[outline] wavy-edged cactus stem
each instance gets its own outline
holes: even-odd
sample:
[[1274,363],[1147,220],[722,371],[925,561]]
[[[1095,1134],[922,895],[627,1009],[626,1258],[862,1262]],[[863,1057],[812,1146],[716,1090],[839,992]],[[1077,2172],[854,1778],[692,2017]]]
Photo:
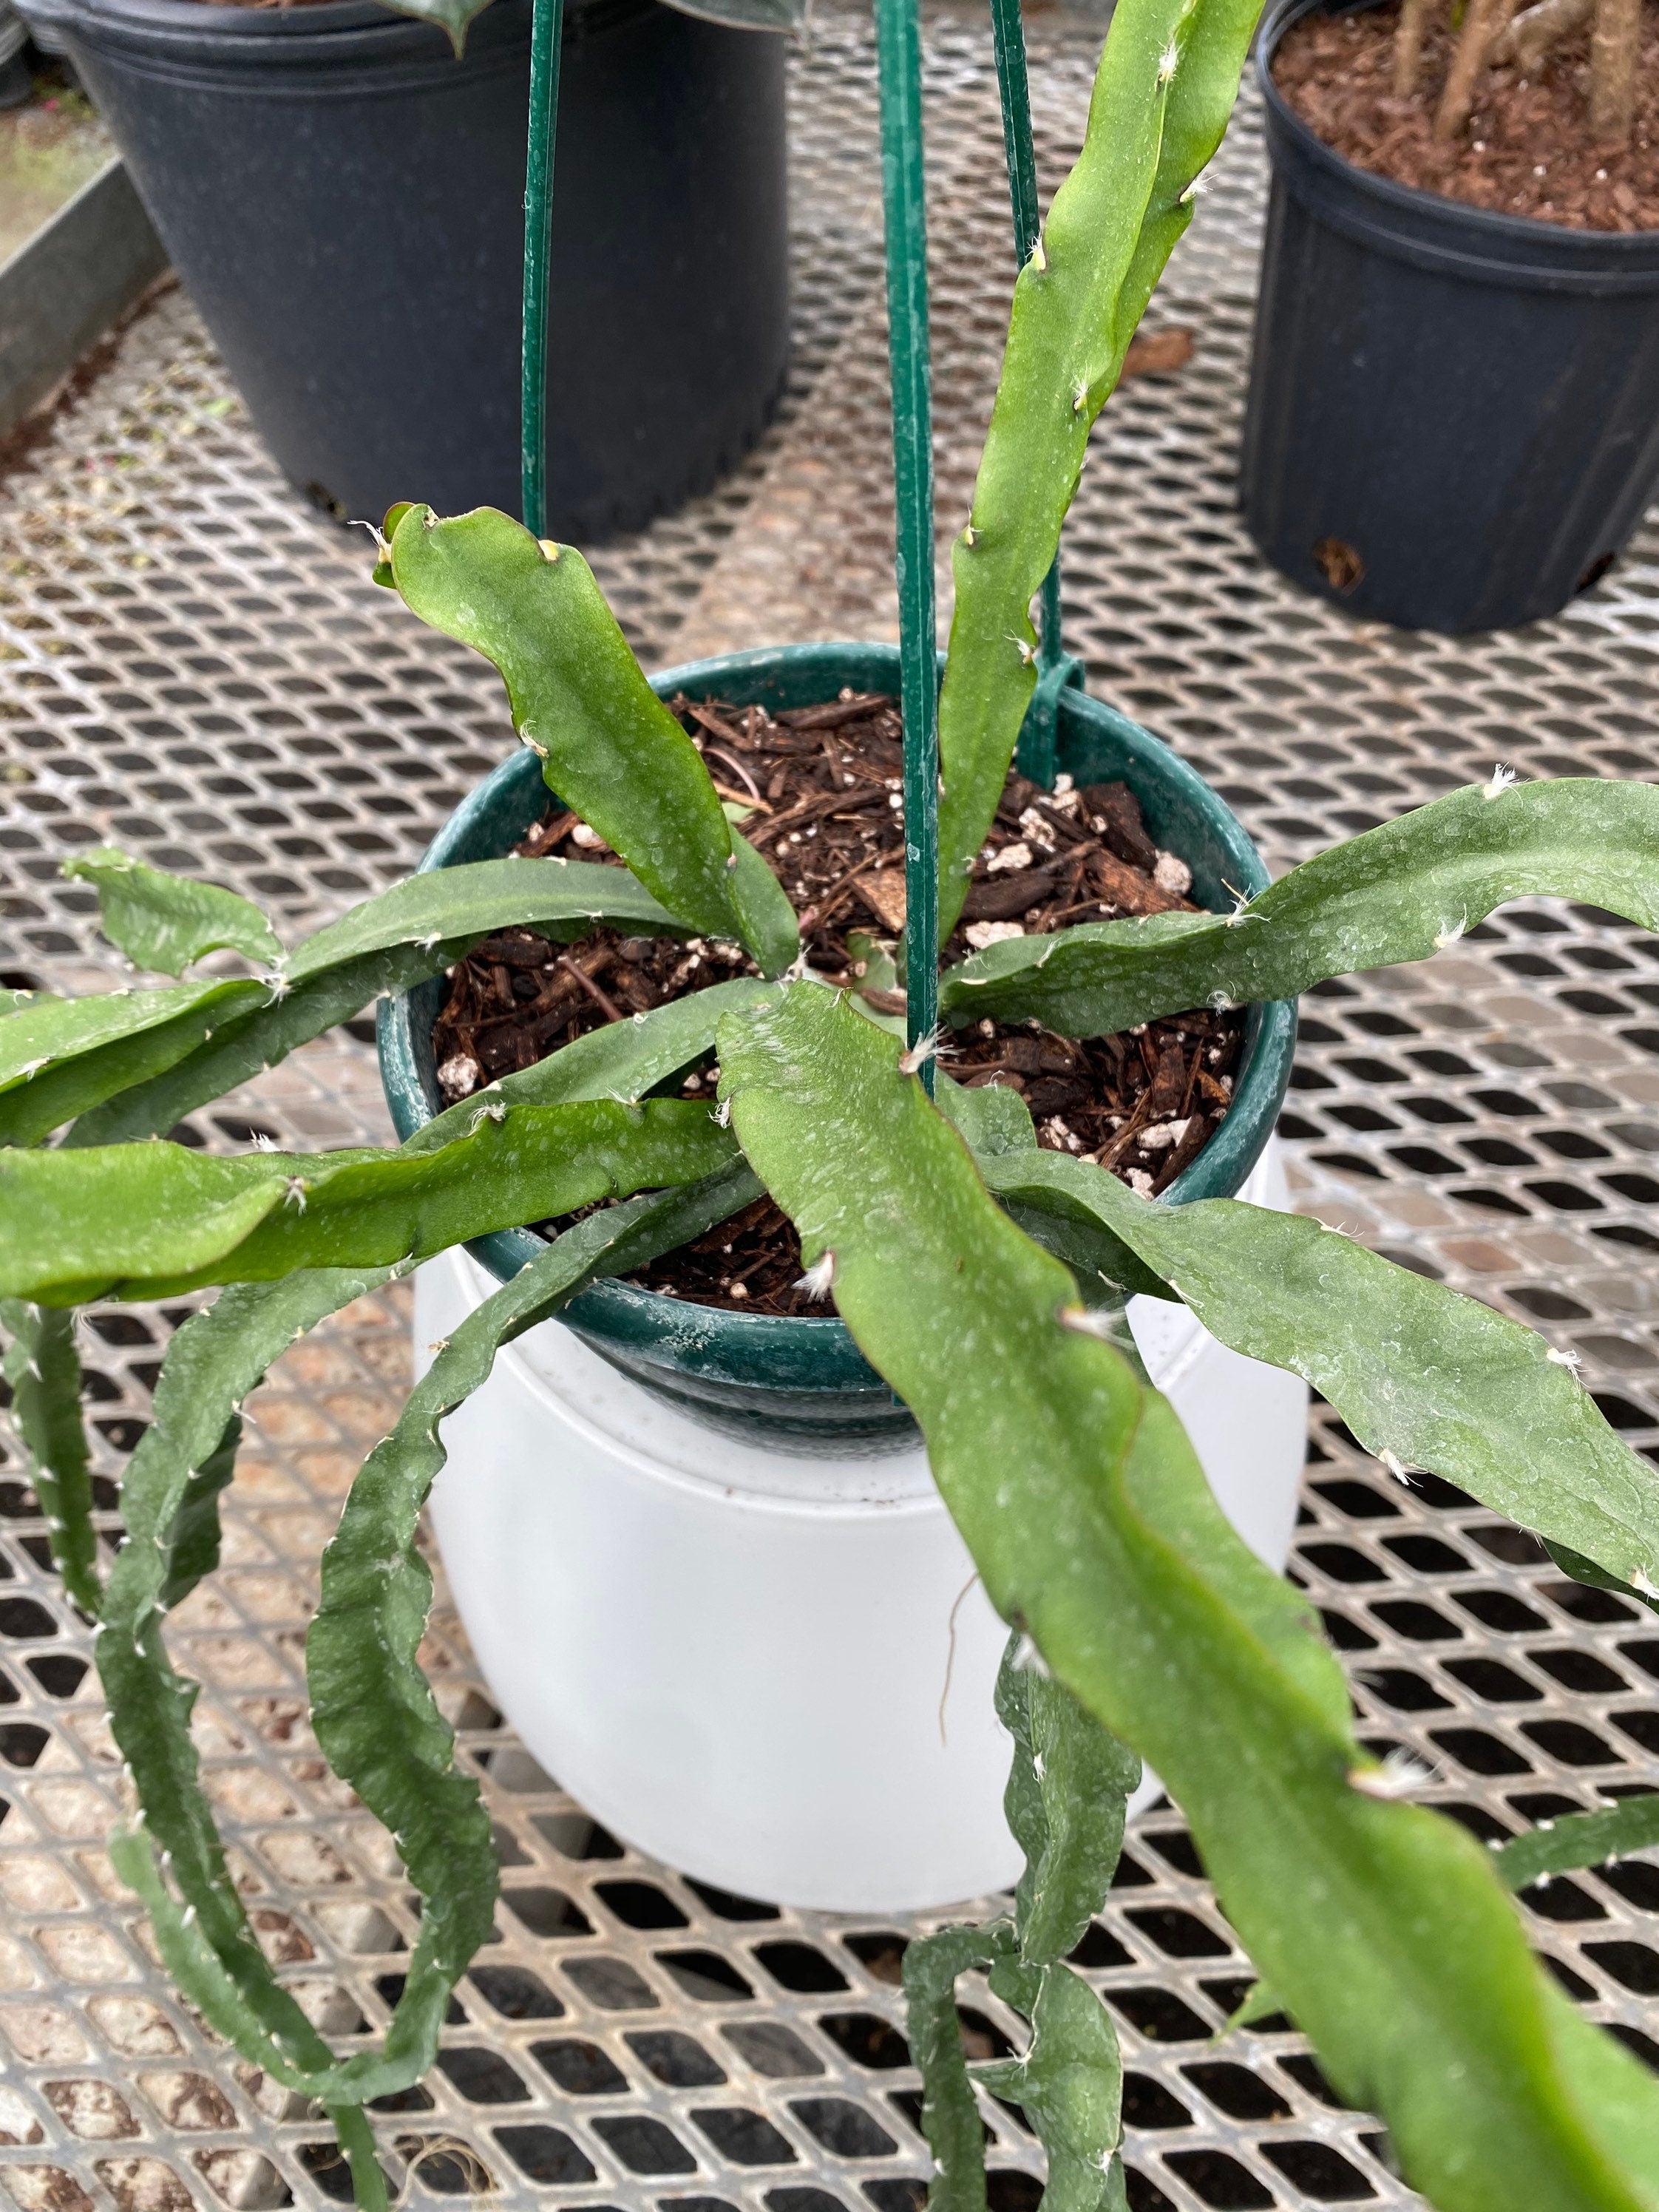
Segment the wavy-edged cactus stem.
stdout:
[[146,991],[124,989],[70,1000],[32,996],[0,1018],[0,1146],[28,1146],[109,1097],[174,1066],[222,1025],[266,1005],[272,995],[268,986],[252,979],[200,981]]
[[1069,1956],[1104,1903],[1121,1854],[1128,1799],[1140,1781],[1140,1759],[1106,1729],[1046,1670],[1027,1638],[1016,1632],[1005,1651],[995,1689],[997,1712],[1016,1746],[1004,1802],[1009,1826],[1027,1862],[1016,1890],[1015,1924],[1020,1958],[1026,1965],[1046,1966]]
[[1017,1952],[1012,1922],[1003,1918],[979,1927],[950,1927],[910,1941],[904,1952],[903,1972],[907,2033],[911,2057],[923,2078],[921,2126],[934,2162],[928,2201],[932,2212],[986,2212],[984,2130],[964,2053],[955,1998],[956,1984],[963,1973],[985,1970]]
[[[489,1933],[495,1884],[494,1840],[474,1783],[452,1768],[453,1733],[439,1712],[416,1656],[431,1601],[432,1577],[416,1540],[419,1514],[447,1457],[440,1424],[489,1379],[497,1350],[564,1304],[596,1274],[625,1273],[708,1230],[760,1195],[760,1186],[745,1163],[736,1161],[687,1190],[651,1194],[596,1213],[573,1227],[469,1316],[437,1350],[391,1433],[368,1457],[351,1486],[337,1532],[323,1555],[320,1602],[307,1638],[307,1672],[313,1729],[329,1764],[392,1834],[404,1863],[428,1898],[416,1961],[429,1953],[451,1984]],[[445,2008],[435,1999],[413,2025],[408,2053],[410,2081],[429,2064]],[[465,1889],[449,1887],[452,1856],[472,1868]],[[386,2050],[388,2063],[398,2058],[396,2020]]]
[[[117,1743],[131,1768],[141,1808],[141,1828],[112,1840],[112,1862],[148,1907],[162,1954],[185,1994],[252,2063],[282,2069],[331,2068],[332,2054],[294,1997],[278,1984],[248,1923],[199,1784],[189,1721],[197,1691],[173,1671],[161,1636],[164,1615],[218,1556],[217,1498],[239,1431],[238,1408],[276,1357],[316,1322],[387,1279],[384,1272],[298,1275],[282,1284],[228,1292],[213,1309],[186,1322],[171,1343],[154,1396],[153,1419],[131,1462],[122,1494],[127,1535],[112,1571],[94,1650]],[[365,2122],[349,2094],[329,2099],[362,2206],[383,2206],[386,2193]],[[150,1838],[184,1901],[181,1905],[161,1877]]]
[[1115,2030],[1104,2004],[1078,1973],[1062,1961],[1038,1967],[1007,1960],[993,1966],[989,1978],[992,1990],[1027,2014],[1030,2024],[1030,2045],[1022,2057],[977,2067],[975,2075],[991,2093],[1018,2102],[1044,2148],[1048,2162],[1047,2212],[1124,2212],[1125,2179],[1121,2160],[1121,2062]]
[[605,1101],[632,1104],[712,1054],[718,1022],[724,1015],[775,1000],[781,987],[749,977],[710,985],[628,1020],[592,1030],[530,1066],[506,1076],[434,1117],[405,1141],[404,1152],[428,1151],[448,1143],[466,1130],[481,1102],[498,1100],[510,1107]]
[[555,1217],[643,1188],[682,1187],[718,1170],[733,1157],[735,1143],[703,1103],[667,1099],[511,1106],[489,1097],[471,1107],[465,1132],[434,1149],[210,1156],[159,1142],[80,1151],[0,1151],[0,1293],[64,1306],[108,1295],[148,1298],[213,1284],[274,1279],[298,1268],[408,1263],[489,1231]]
[[775,1010],[727,1018],[719,1032],[723,1090],[748,1158],[799,1228],[809,1264],[831,1250],[836,1301],[863,1352],[917,1415],[938,1483],[1000,1613],[1026,1627],[1054,1675],[1092,1716],[1154,1765],[1188,1819],[1223,1906],[1261,1972],[1310,2036],[1343,2100],[1382,2112],[1409,2184],[1448,2212],[1650,2212],[1659,2203],[1659,2085],[1611,2038],[1581,2018],[1530,1956],[1516,1911],[1484,1850],[1451,1821],[1400,1801],[1403,1780],[1359,1748],[1344,1680],[1303,1598],[1256,1559],[1221,1514],[1174,1413],[1101,1339],[1066,1269],[1024,1236],[987,1192],[960,1138],[897,1068],[897,1047],[819,986],[798,984]]
[[1331,977],[1431,957],[1498,908],[1522,896],[1554,896],[1596,904],[1650,929],[1659,927],[1659,787],[1637,782],[1572,778],[1516,783],[1501,770],[1489,783],[1457,791],[1312,858],[1226,915],[1177,912],[1001,941],[945,972],[940,1005],[951,1021],[1036,1019],[1068,1036],[1104,1035],[1194,1006],[1255,1003],[1290,998]]
[[1046,1672],[1028,1638],[1016,1633],[1005,1652],[997,1685],[997,1710],[1016,1745],[1005,1802],[1010,1827],[1027,1857],[1015,1902],[1016,1954],[993,1964],[991,1989],[1018,2008],[1030,2022],[1030,2045],[1021,2058],[975,2068],[975,2078],[994,2094],[1018,2101],[1044,2147],[1048,2165],[1047,2212],[1113,2212],[1123,2203],[1121,2058],[1112,2019],[1100,1999],[1066,1961],[1106,1898],[1121,1850],[1128,1798],[1140,1778],[1140,1760]]
[[[924,2079],[923,2130],[934,2159],[931,2212],[985,2212],[984,2136],[972,2084],[1020,2104],[1049,2157],[1049,2212],[1106,2212],[1121,2203],[1121,2060],[1109,2014],[1065,1960],[1105,1899],[1121,1845],[1127,1798],[1139,1779],[1140,1764],[1043,1671],[1028,1639],[1016,1634],[1005,1650],[996,1687],[997,1709],[1015,1744],[1005,1805],[1012,1832],[1026,1856],[1012,1916],[976,1928],[949,1928],[909,1944],[903,1966],[911,2053]],[[967,2067],[953,1999],[957,1978],[971,1970],[988,1971],[992,1990],[1025,2017],[1030,2032],[1027,2051],[1015,2061]]]
[[1521,1889],[1564,1873],[1601,1865],[1635,1852],[1659,1847],[1659,1793],[1645,1793],[1625,1798],[1603,1810],[1565,1815],[1540,1823],[1535,1828],[1498,1846],[1492,1856],[1500,1876],[1512,1889]]
[[414,1392],[398,1425],[360,1472],[325,1564],[323,1600],[308,1642],[307,1663],[319,1741],[339,1774],[388,1826],[423,1900],[421,1933],[383,2048],[338,2062],[275,1977],[248,1925],[200,1784],[189,1722],[196,1690],[173,1673],[161,1636],[164,1614],[217,1559],[217,1494],[228,1475],[241,1403],[279,1353],[329,1313],[386,1281],[387,1272],[308,1271],[276,1284],[234,1287],[174,1337],[155,1396],[155,1417],[132,1459],[125,1492],[129,1533],[111,1577],[96,1652],[117,1742],[131,1769],[141,1808],[140,1824],[111,1844],[118,1870],[145,1902],[167,1968],[216,2031],[283,2085],[322,2101],[337,2119],[363,2206],[385,2203],[358,2107],[412,2085],[429,2067],[453,1983],[488,1932],[496,1885],[494,1846],[475,1784],[453,1769],[453,1735],[437,1711],[416,1658],[430,1595],[430,1576],[414,1546],[415,1517],[444,1456],[437,1425],[488,1374],[496,1346],[560,1305],[598,1271],[632,1268],[750,1202],[760,1186],[740,1161],[692,1189],[640,1198],[580,1223],[466,1320]]
[[1630,1579],[1610,1571],[1593,1558],[1556,1539],[1545,1537],[1545,1544],[1552,1559],[1565,1576],[1587,1586],[1614,1591],[1651,1612],[1659,1613],[1659,1591],[1647,1576]]
[[761,855],[730,826],[697,748],[648,684],[583,557],[574,548],[538,540],[507,515],[487,507],[445,520],[423,506],[403,506],[386,515],[385,553],[375,571],[424,622],[481,652],[502,675],[519,736],[540,757],[548,787],[603,836],[670,911],[697,932],[743,941],[767,975],[781,974],[799,953],[799,931],[787,896]]
[[1437,1282],[1397,1266],[1314,1219],[1223,1199],[1174,1206],[1141,1199],[1102,1168],[1035,1146],[984,1157],[979,1163],[990,1188],[1023,1211],[1072,1224],[1079,1261],[1091,1226],[1101,1232],[1091,1257],[1117,1282],[1131,1273],[1118,1255],[1129,1254],[1133,1287],[1181,1298],[1219,1340],[1238,1352],[1303,1376],[1328,1400],[1364,1448],[1401,1480],[1419,1468],[1456,1484],[1490,1508],[1592,1559],[1618,1587],[1644,1586],[1659,1598],[1659,1470],[1621,1438],[1577,1378],[1572,1358],[1556,1352],[1538,1333]]
[[945,939],[960,910],[969,866],[988,832],[1036,681],[1036,639],[1028,610],[1056,557],[1062,524],[1076,489],[1091,426],[1117,380],[1128,345],[1157,280],[1191,216],[1194,184],[1223,137],[1260,8],[1260,0],[1118,0],[1098,69],[1083,152],[1056,193],[1036,247],[1017,280],[1001,374],[968,524],[952,553],[956,603],[940,708],[940,939]]
[[274,966],[283,958],[283,946],[268,919],[252,902],[228,889],[156,869],[112,847],[102,847],[65,861],[61,871],[66,878],[91,883],[98,895],[104,934],[139,968],[174,975],[212,950],[234,949],[255,962]]
[[[0,1145],[29,1145],[79,1116],[70,1141],[85,1146],[161,1134],[190,1110],[272,1066],[295,1047],[392,990],[405,989],[449,965],[481,938],[501,928],[531,925],[556,938],[582,934],[599,921],[664,933],[679,926],[634,878],[619,868],[546,860],[485,861],[416,876],[362,903],[295,947],[260,979],[208,980],[150,990],[122,989],[68,1000],[21,994],[0,1009]],[[123,947],[165,950],[142,933],[171,933],[173,955],[190,939],[178,915],[197,914],[198,893],[210,917],[220,915],[213,898],[246,901],[132,863],[127,870],[104,868],[98,878],[106,933]],[[210,921],[195,933],[197,945],[213,931]],[[124,903],[111,897],[110,882],[122,885]]]
[[17,1300],[0,1300],[0,1326],[7,1334],[3,1374],[12,1393],[12,1419],[27,1457],[27,1473],[45,1519],[52,1558],[71,1601],[88,1617],[96,1618],[101,1607],[88,1440],[80,1401],[82,1372],[75,1336],[76,1315]]

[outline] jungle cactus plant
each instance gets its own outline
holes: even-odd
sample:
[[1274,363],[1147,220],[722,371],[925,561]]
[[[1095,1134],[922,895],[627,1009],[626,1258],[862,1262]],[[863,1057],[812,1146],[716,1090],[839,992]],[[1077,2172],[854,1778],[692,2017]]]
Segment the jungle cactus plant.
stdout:
[[[15,1409],[66,1587],[97,1626],[97,1665],[138,1808],[112,1850],[182,1991],[244,2057],[333,2116],[362,2206],[386,2203],[365,2105],[410,2087],[431,2063],[451,1988],[489,1929],[496,1875],[488,1820],[416,1659],[431,1591],[416,1522],[443,1456],[442,1419],[487,1377],[496,1350],[601,1274],[627,1273],[771,1193],[865,1353],[916,1415],[941,1489],[1012,1634],[998,1703],[1016,1745],[1008,1816],[1029,1862],[1007,1917],[912,1945],[905,1974],[939,2212],[981,2212],[986,2199],[977,2087],[1021,2104],[1048,2151],[1054,2212],[1106,2212],[1124,2203],[1118,2057],[1109,2016],[1066,1960],[1109,1883],[1143,1754],[1180,1802],[1265,1986],[1310,2034],[1340,2094],[1383,2114],[1408,2179],[1444,2212],[1650,2212],[1659,2207],[1659,2088],[1621,2046],[1582,2021],[1528,1956],[1509,1886],[1659,1838],[1651,1797],[1486,1854],[1450,1822],[1405,1802],[1415,1778],[1358,1747],[1339,1669],[1300,1596],[1249,1554],[1221,1515],[1174,1415],[1139,1370],[1122,1316],[1130,1292],[1184,1299],[1223,1342],[1307,1376],[1391,1471],[1426,1468],[1539,1532],[1570,1571],[1659,1601],[1659,1474],[1614,1435],[1565,1362],[1534,1334],[1320,1227],[1226,1200],[1176,1209],[1137,1197],[1094,1164],[1042,1151],[1014,1093],[919,1081],[936,1042],[805,971],[785,894],[730,823],[693,744],[641,674],[581,556],[489,511],[445,521],[417,505],[387,516],[376,571],[422,617],[489,657],[550,787],[616,849],[624,869],[520,859],[419,875],[288,951],[247,901],[103,853],[80,859],[113,944],[164,974],[230,947],[259,972],[64,1000],[13,994],[0,1009],[0,1294]],[[230,1875],[198,1772],[188,1684],[167,1655],[165,1618],[214,1567],[245,1399],[290,1343],[356,1297],[458,1241],[597,1206],[457,1328],[355,1481],[327,1552],[306,1656],[314,1731],[332,1768],[387,1827],[422,1901],[420,1936],[383,2045],[338,2058],[266,1961]],[[939,908],[949,927],[1038,682],[1029,602],[1049,571],[1087,436],[1230,111],[1255,15],[1252,0],[1118,0],[1084,149],[1018,278],[1005,372],[958,566],[957,609],[943,696]],[[1551,892],[1659,927],[1659,793],[1645,784],[1515,781],[1502,772],[1312,860],[1226,915],[1170,914],[996,943],[938,980],[946,1025],[994,1014],[1091,1036],[1195,1005],[1279,998],[1352,970],[1430,957],[1510,897]],[[757,971],[592,1034],[461,1101],[396,1150],[209,1158],[163,1139],[179,1120],[366,1004],[439,971],[485,934],[519,923],[570,940],[601,921],[741,944]],[[169,1296],[210,1286],[220,1295],[176,1332],[121,1493],[126,1540],[100,1576],[77,1397],[73,1313],[91,1298]],[[955,1980],[979,1969],[1030,2025],[1024,2052],[969,2075],[955,2026]],[[720,1103],[652,1095],[717,1054]]]

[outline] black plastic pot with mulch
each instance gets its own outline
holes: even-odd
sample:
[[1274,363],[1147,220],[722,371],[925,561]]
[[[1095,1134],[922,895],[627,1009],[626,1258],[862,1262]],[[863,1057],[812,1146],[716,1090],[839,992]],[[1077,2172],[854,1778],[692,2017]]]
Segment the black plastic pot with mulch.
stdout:
[[[66,50],[113,133],[142,198],[276,459],[294,483],[337,515],[377,519],[394,500],[418,497],[445,511],[519,505],[519,355],[530,0],[495,0],[471,24],[460,60],[442,30],[362,0],[277,8],[176,0],[25,0],[25,14]],[[592,540],[639,524],[712,483],[759,434],[781,387],[787,346],[787,185],[781,37],[689,17],[651,0],[568,0],[558,122],[548,373],[550,513],[560,535]]]
[[1273,178],[1241,468],[1244,520],[1265,556],[1293,580],[1367,617],[1454,634],[1516,625],[1553,614],[1604,572],[1642,515],[1659,480],[1659,231],[1577,228],[1472,204],[1359,168],[1322,141],[1275,85],[1272,61],[1281,38],[1321,0],[1282,0],[1266,18],[1257,53]]

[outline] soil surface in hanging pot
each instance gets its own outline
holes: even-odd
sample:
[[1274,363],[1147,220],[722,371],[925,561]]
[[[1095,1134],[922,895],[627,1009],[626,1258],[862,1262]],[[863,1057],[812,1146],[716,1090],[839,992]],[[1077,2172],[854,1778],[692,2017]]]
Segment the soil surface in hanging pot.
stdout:
[[1585,106],[1591,30],[1588,22],[1535,62],[1492,60],[1480,73],[1468,125],[1444,140],[1435,137],[1436,112],[1458,37],[1444,17],[1426,22],[1414,88],[1403,97],[1393,89],[1398,7],[1386,4],[1342,15],[1310,14],[1288,27],[1272,57],[1272,81],[1290,105],[1323,143],[1353,165],[1401,184],[1504,215],[1532,218],[1571,228],[1631,233],[1659,229],[1659,20],[1644,20],[1634,123],[1628,145],[1613,152],[1595,146]]
[[[884,695],[848,693],[831,702],[777,713],[678,696],[670,702],[695,738],[718,787],[793,896],[810,966],[829,981],[864,991],[879,1012],[901,1012],[903,998],[872,980],[903,924],[902,724],[896,702]],[[1125,1036],[1073,1041],[1027,1024],[980,1023],[947,1037],[942,1061],[959,1083],[1006,1085],[1025,1096],[1043,1146],[1097,1159],[1147,1196],[1164,1190],[1194,1159],[1227,1112],[1245,1030],[1243,1010],[1201,1010],[1156,1021]],[[696,939],[641,939],[604,928],[567,947],[520,929],[486,940],[453,969],[432,1040],[446,1103],[538,1060],[586,1032],[756,969],[738,947]],[[1075,786],[1064,775],[1052,793],[1012,773],[944,957],[952,962],[1001,937],[1190,907],[1191,875],[1184,859],[1154,847],[1134,797],[1124,783]],[[794,1227],[768,1199],[630,1279],[695,1303],[771,1315],[819,1314],[823,1307],[795,1287],[803,1268]],[[578,816],[554,803],[515,849],[526,855],[592,861],[616,858]],[[709,1097],[716,1079],[707,1065],[684,1077],[681,1096]]]

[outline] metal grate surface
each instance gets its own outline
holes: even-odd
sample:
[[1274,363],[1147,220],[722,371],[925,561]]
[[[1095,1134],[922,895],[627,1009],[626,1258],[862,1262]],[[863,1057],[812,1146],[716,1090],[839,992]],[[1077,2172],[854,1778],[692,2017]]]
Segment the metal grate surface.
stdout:
[[[309,514],[274,477],[186,303],[173,294],[131,328],[110,368],[0,489],[0,920],[4,974],[72,990],[107,985],[112,963],[59,859],[111,836],[160,863],[234,878],[294,925],[313,922],[407,867],[444,813],[511,742],[494,678],[367,584],[366,546]],[[497,1935],[460,1990],[438,2069],[380,2122],[388,2163],[411,2200],[678,2212],[915,2212],[926,2166],[895,1979],[903,1929],[740,1905],[635,1858],[592,1827],[502,1730],[441,1595],[427,1656],[497,1820],[505,1887]],[[1219,785],[1279,866],[1508,759],[1523,774],[1650,774],[1659,667],[1659,538],[1649,529],[1608,578],[1559,621],[1513,637],[1453,641],[1356,626],[1263,570],[1238,526],[1231,489],[1262,192],[1248,107],[1153,313],[1195,336],[1185,370],[1127,386],[1107,411],[1068,538],[1069,626],[1095,688],[1159,730]],[[1659,1454],[1655,1325],[1659,1128],[1659,945],[1597,914],[1531,902],[1433,964],[1331,988],[1310,1002],[1287,1127],[1299,1203],[1409,1262],[1545,1326],[1638,1447]],[[58,1597],[14,1454],[0,1486],[0,2179],[24,2212],[317,2204],[343,2194],[316,2117],[232,2064],[169,1992],[102,1850],[121,1793],[83,1629]],[[1437,1485],[1401,1491],[1316,1407],[1297,1571],[1326,1613],[1374,1742],[1410,1744],[1438,1777],[1425,1793],[1490,1837],[1656,1778],[1659,1639],[1632,1606],[1560,1583],[1529,1540]],[[225,1567],[175,1620],[211,1782],[263,1936],[342,2043],[383,2025],[414,1925],[386,1842],[327,1778],[307,1730],[300,1655],[318,1554],[359,1457],[386,1425],[406,1369],[406,1302],[367,1300],[290,1353],[261,1395],[228,1512]],[[800,635],[891,632],[873,74],[866,26],[832,14],[793,72],[798,358],[780,422],[721,492],[600,557],[601,574],[647,659]],[[1133,1830],[1116,1893],[1084,1950],[1123,2033],[1136,2212],[1408,2204],[1375,2122],[1338,2107],[1297,2038],[1266,2029],[1212,2043],[1247,1978],[1178,1818],[1166,1808]],[[943,520],[956,526],[994,373],[1010,259],[987,31],[941,14],[928,24]],[[1535,1940],[1575,1996],[1659,2064],[1659,1865],[1640,1858],[1528,1899]],[[376,1141],[388,1134],[366,1036],[324,1042],[194,1124],[204,1143]],[[87,1329],[89,1407],[106,1486],[139,1432],[174,1308],[99,1310]],[[1047,17],[1032,32],[1038,128],[1050,180],[1081,132],[1093,49],[1085,26]],[[1030,2212],[1037,2165],[1030,2139],[994,2105],[993,2212]],[[993,2048],[1006,2023],[981,1990],[969,2021]]]

